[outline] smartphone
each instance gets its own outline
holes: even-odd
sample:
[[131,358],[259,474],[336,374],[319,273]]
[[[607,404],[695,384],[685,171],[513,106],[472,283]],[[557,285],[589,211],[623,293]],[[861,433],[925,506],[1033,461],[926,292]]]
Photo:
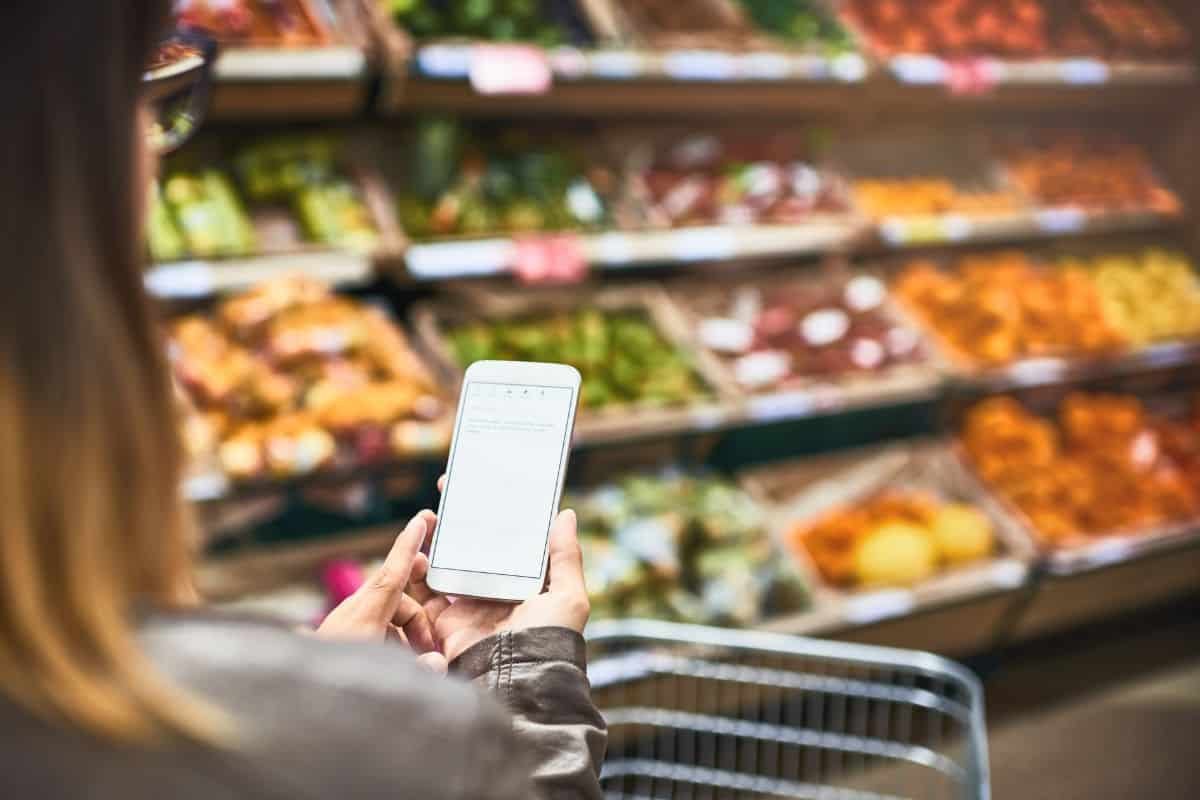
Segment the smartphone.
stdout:
[[479,360],[466,370],[451,442],[446,484],[441,498],[437,528],[430,550],[429,586],[442,594],[518,602],[538,594],[543,588],[547,566],[549,533],[560,504],[581,383],[579,371],[563,364]]

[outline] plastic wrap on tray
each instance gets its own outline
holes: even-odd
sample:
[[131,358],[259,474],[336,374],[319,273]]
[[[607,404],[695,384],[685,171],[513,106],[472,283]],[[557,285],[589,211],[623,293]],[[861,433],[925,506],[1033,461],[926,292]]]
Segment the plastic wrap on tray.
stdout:
[[309,47],[330,44],[335,34],[307,0],[177,0],[175,7],[176,17],[181,24],[210,31],[226,44],[246,46],[289,47]]
[[1200,415],[1194,399],[1185,399],[1166,413],[1149,409],[1134,395],[1074,393],[1067,395],[1054,415],[1040,415],[1013,398],[1001,396],[982,401],[967,412],[961,433],[962,456],[987,487],[1018,513],[1044,546],[1052,550],[1082,549],[1109,537],[1154,536],[1181,524],[1194,525],[1200,517]]
[[448,374],[458,380],[472,362],[487,359],[547,361],[571,364],[582,373],[579,422],[576,429],[580,435],[685,428],[692,414],[703,408],[717,412],[727,391],[720,368],[708,355],[691,350],[668,301],[652,288],[628,288],[594,293],[584,298],[573,292],[520,295],[490,294],[486,302],[475,306],[447,303],[419,308],[415,315],[417,327],[429,349],[438,355]]
[[686,312],[696,340],[720,358],[731,372],[731,382],[748,395],[795,392],[819,386],[845,390],[846,395],[865,395],[877,400],[890,392],[932,386],[937,380],[936,368],[929,362],[929,351],[918,331],[895,313],[888,302],[886,283],[873,274],[833,269],[822,275],[802,274],[786,278],[777,274],[752,280],[725,281],[680,292],[675,296]]
[[385,2],[384,6],[395,24],[421,42],[459,39],[494,42],[521,42],[549,48],[565,45],[585,45],[593,39],[586,17],[572,0],[403,0],[399,2]]
[[334,248],[364,251],[376,248],[382,236],[366,196],[365,186],[347,165],[340,141],[328,137],[307,136],[263,140],[234,152],[228,160],[217,154],[198,167],[194,158],[171,161],[152,193],[147,236],[150,253],[156,261],[241,256],[297,251],[314,248]]
[[855,203],[864,215],[876,221],[955,214],[967,218],[988,218],[1013,214],[1024,210],[1026,205],[1019,193],[1005,183],[995,169],[985,140],[981,137],[914,136],[899,134],[849,140],[836,146],[835,157],[851,177]]
[[1039,206],[1078,209],[1088,212],[1139,212],[1171,215],[1181,211],[1181,200],[1157,176],[1147,152],[1136,144],[1113,137],[1099,137],[1080,134],[1056,134],[1001,148],[1002,158],[1011,180]]
[[666,50],[707,49],[725,51],[762,51],[796,49],[820,53],[837,53],[852,49],[853,40],[842,25],[818,2],[807,0],[697,0],[686,4],[674,3],[665,0],[617,0],[615,7],[624,37],[649,49]]
[[170,355],[174,370],[208,432],[217,439],[218,460],[223,471],[235,481],[300,475],[324,468],[368,463],[444,446],[448,437],[445,401],[427,369],[410,348],[403,333],[380,309],[334,294],[324,285],[300,277],[267,282],[244,294],[224,301],[213,315],[190,315],[174,320],[169,327]]
[[962,256],[949,270],[928,259],[914,259],[901,270],[892,287],[894,296],[908,312],[928,329],[950,360],[968,369],[1002,366],[1025,359],[1053,357],[1099,357],[1158,342],[1186,340],[1200,334],[1200,285],[1187,256],[1149,247],[1142,251],[1054,256],[1016,251],[1000,251]]
[[1087,57],[1121,59],[1152,59],[1185,57],[1192,43],[1187,29],[1162,0],[843,0],[840,5],[844,18],[857,29],[878,55],[885,57],[909,54],[931,54],[952,58],[990,56],[1018,60],[1029,60],[1060,57]]
[[594,619],[619,616],[658,618],[685,622],[747,626],[767,617],[796,613],[808,606],[808,588],[801,574],[785,559],[777,558],[759,506],[736,485],[716,477],[634,475],[613,483],[568,496],[563,507],[576,508]]
[[848,214],[850,207],[847,188],[842,178],[820,163],[818,137],[795,134],[768,135],[721,132],[706,132],[678,136],[673,141],[650,140],[633,149],[628,187],[633,201],[643,210],[646,223],[652,227],[680,227],[696,225],[795,225],[822,214]]
[[837,595],[870,597],[882,591],[911,592],[906,603],[939,602],[982,592],[1011,588],[1023,579],[1032,544],[1013,520],[985,502],[944,443],[923,441],[826,456],[756,469],[743,476],[743,484],[772,509],[773,525],[784,547],[805,564]]
[[552,231],[599,229],[610,223],[610,196],[616,187],[616,174],[579,141],[533,135],[513,130],[469,129],[452,120],[429,118],[419,123],[403,166],[403,188],[396,193],[401,225],[411,239],[429,239],[529,234]]

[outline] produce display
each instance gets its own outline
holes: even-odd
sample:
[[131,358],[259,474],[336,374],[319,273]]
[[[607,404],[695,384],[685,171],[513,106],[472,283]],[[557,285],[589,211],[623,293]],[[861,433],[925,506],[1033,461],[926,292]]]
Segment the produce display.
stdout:
[[1152,249],[1140,253],[1060,258],[1056,264],[1015,250],[965,256],[950,271],[922,259],[910,263],[895,281],[893,292],[909,311],[932,332],[952,356],[973,366],[997,366],[1024,358],[1111,352],[1160,340],[1186,338],[1200,333],[1197,319],[1200,290],[1189,261],[1182,256]]
[[586,29],[570,3],[559,0],[379,0],[397,25],[418,39],[461,38],[500,42],[526,42],[549,48],[581,41]]
[[763,618],[803,610],[808,604],[808,590],[800,574],[774,550],[759,506],[739,488],[721,479],[677,476],[636,476],[565,499],[564,507],[576,508],[588,590],[591,594],[593,618],[620,617],[647,617],[702,624],[751,625]]
[[934,332],[949,354],[976,367],[1000,365],[1022,358],[1078,353],[1099,353],[1119,348],[1125,342],[1106,318],[1098,291],[1087,272],[1072,269],[1058,270],[1044,268],[1018,250],[963,257],[955,269],[949,272],[928,261],[915,261],[907,267],[894,284],[894,293],[924,325]]
[[464,369],[475,361],[485,359],[568,363],[582,373],[581,406],[594,411],[624,405],[661,407],[685,405],[710,395],[687,356],[666,340],[643,310],[607,311],[592,309],[527,316],[497,321],[474,321],[449,331],[449,341],[459,365]]
[[1105,141],[1074,136],[1064,136],[1046,143],[1019,147],[1007,156],[1007,168],[1013,180],[1027,194],[1042,206],[1079,208],[1089,211],[1150,211],[1167,214],[1177,213],[1182,206],[1178,197],[1158,180],[1146,152],[1136,145],[1115,140]]
[[446,405],[429,373],[410,348],[403,333],[382,311],[351,299],[333,294],[327,286],[307,279],[289,278],[264,283],[246,293],[221,302],[214,315],[188,315],[174,320],[169,327],[169,353],[176,377],[199,413],[186,432],[190,442],[209,436],[219,442],[217,453],[220,466],[233,479],[293,476],[332,466],[369,462],[445,444],[444,415]]
[[1083,268],[1089,272],[1097,288],[1106,319],[1129,343],[1141,346],[1160,341],[1184,339],[1200,336],[1200,281],[1190,260],[1180,253],[1155,249],[1148,249],[1139,253],[1103,255],[1089,259],[1074,257],[1062,259],[1059,263],[1067,269]]
[[961,437],[969,460],[988,485],[1022,512],[1045,545],[1071,546],[1105,534],[1151,532],[1164,524],[1191,519],[1200,513],[1200,418],[1195,409],[1185,418],[1173,419],[1150,413],[1138,399],[1130,396],[1074,393],[1065,399],[1054,422],[1035,415],[1011,397],[990,398],[970,410]]
[[995,547],[995,536],[991,522],[983,512],[971,505],[946,501],[931,492],[904,490],[884,490],[867,499],[829,511],[816,520],[797,523],[787,535],[792,547],[807,553],[824,579],[836,586],[870,588],[913,586],[932,577],[940,570],[989,558]]
[[960,57],[984,55],[1020,59],[1056,57],[1145,58],[1185,56],[1191,42],[1187,30],[1161,0],[955,0],[847,0],[841,6],[845,18],[862,33],[876,53],[884,57],[905,54],[935,54],[950,57]]
[[837,20],[826,13],[817,0],[736,0],[755,27],[791,46],[825,50],[832,53],[853,49],[854,43],[848,31]]
[[235,157],[234,164],[247,198],[256,205],[271,205],[288,207],[299,222],[306,240],[334,247],[368,251],[377,244],[378,234],[359,187],[348,177],[339,143],[331,139],[318,137],[301,137],[261,141],[240,151]]
[[184,165],[171,165],[152,193],[147,240],[151,254],[156,261],[169,261],[189,257],[201,258],[241,256],[296,249],[305,242],[345,249],[370,250],[380,238],[361,192],[342,167],[338,145],[329,139],[313,137],[262,141],[234,155],[231,170],[217,165],[194,170]]
[[199,258],[246,255],[258,250],[258,239],[256,231],[228,174],[216,168],[206,168],[199,171],[171,170],[152,190],[147,236],[149,250],[155,261],[168,261],[190,256]]
[[798,224],[817,212],[845,213],[849,207],[843,182],[829,171],[815,166],[802,143],[792,136],[722,136],[697,134],[682,139],[655,156],[647,169],[632,176],[635,195],[646,205],[646,219],[651,226],[664,227],[711,224]]
[[851,276],[830,276],[822,280],[802,279],[765,285],[742,285],[730,291],[717,288],[685,299],[693,311],[698,339],[727,362],[738,384],[748,392],[777,391],[803,387],[816,378],[833,378],[856,373],[869,374],[924,361],[926,353],[916,332],[897,321],[886,306],[887,288],[880,279],[866,274]]
[[210,31],[224,42],[231,44],[280,47],[301,46],[316,46],[330,43],[332,36],[326,25],[306,0],[175,0],[176,17],[181,25]]
[[921,216],[952,213],[983,216],[1017,211],[1021,205],[1019,198],[1006,189],[994,189],[989,187],[969,188],[958,186],[948,179],[931,177],[908,178],[868,178],[855,181],[853,185],[856,200],[863,212],[873,219],[878,220],[891,217]]
[[451,120],[431,119],[419,124],[409,156],[406,180],[397,194],[401,223],[409,236],[418,239],[455,236],[480,236],[597,228],[605,226],[610,215],[607,198],[617,183],[612,171],[598,164],[587,165],[581,154],[549,139],[537,140],[514,131],[470,133]]

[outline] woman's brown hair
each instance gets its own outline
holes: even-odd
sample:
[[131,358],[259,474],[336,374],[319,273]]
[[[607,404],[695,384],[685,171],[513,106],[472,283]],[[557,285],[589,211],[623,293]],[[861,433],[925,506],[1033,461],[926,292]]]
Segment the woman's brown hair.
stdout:
[[65,0],[7,0],[0,42],[0,237],[4,276],[0,297],[0,647],[0,693],[36,714],[115,741],[148,743],[179,735],[210,739],[217,731],[216,714],[167,685],[139,648],[133,618],[139,606],[174,606],[185,600],[189,566],[189,517],[179,489],[182,456],[162,342],[142,284],[141,210],[145,179],[138,130],[141,73],[168,17],[167,0],[120,0],[78,3]]

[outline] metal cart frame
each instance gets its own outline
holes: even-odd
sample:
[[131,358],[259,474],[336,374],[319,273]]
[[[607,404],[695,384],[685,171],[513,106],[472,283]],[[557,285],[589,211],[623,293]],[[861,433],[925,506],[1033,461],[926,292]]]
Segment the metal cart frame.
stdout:
[[928,653],[803,638],[763,632],[731,630],[639,620],[594,623],[587,631],[592,691],[609,725],[609,752],[601,779],[607,798],[713,798],[799,798],[860,800],[903,797],[990,800],[983,694],[979,680],[963,666]]

